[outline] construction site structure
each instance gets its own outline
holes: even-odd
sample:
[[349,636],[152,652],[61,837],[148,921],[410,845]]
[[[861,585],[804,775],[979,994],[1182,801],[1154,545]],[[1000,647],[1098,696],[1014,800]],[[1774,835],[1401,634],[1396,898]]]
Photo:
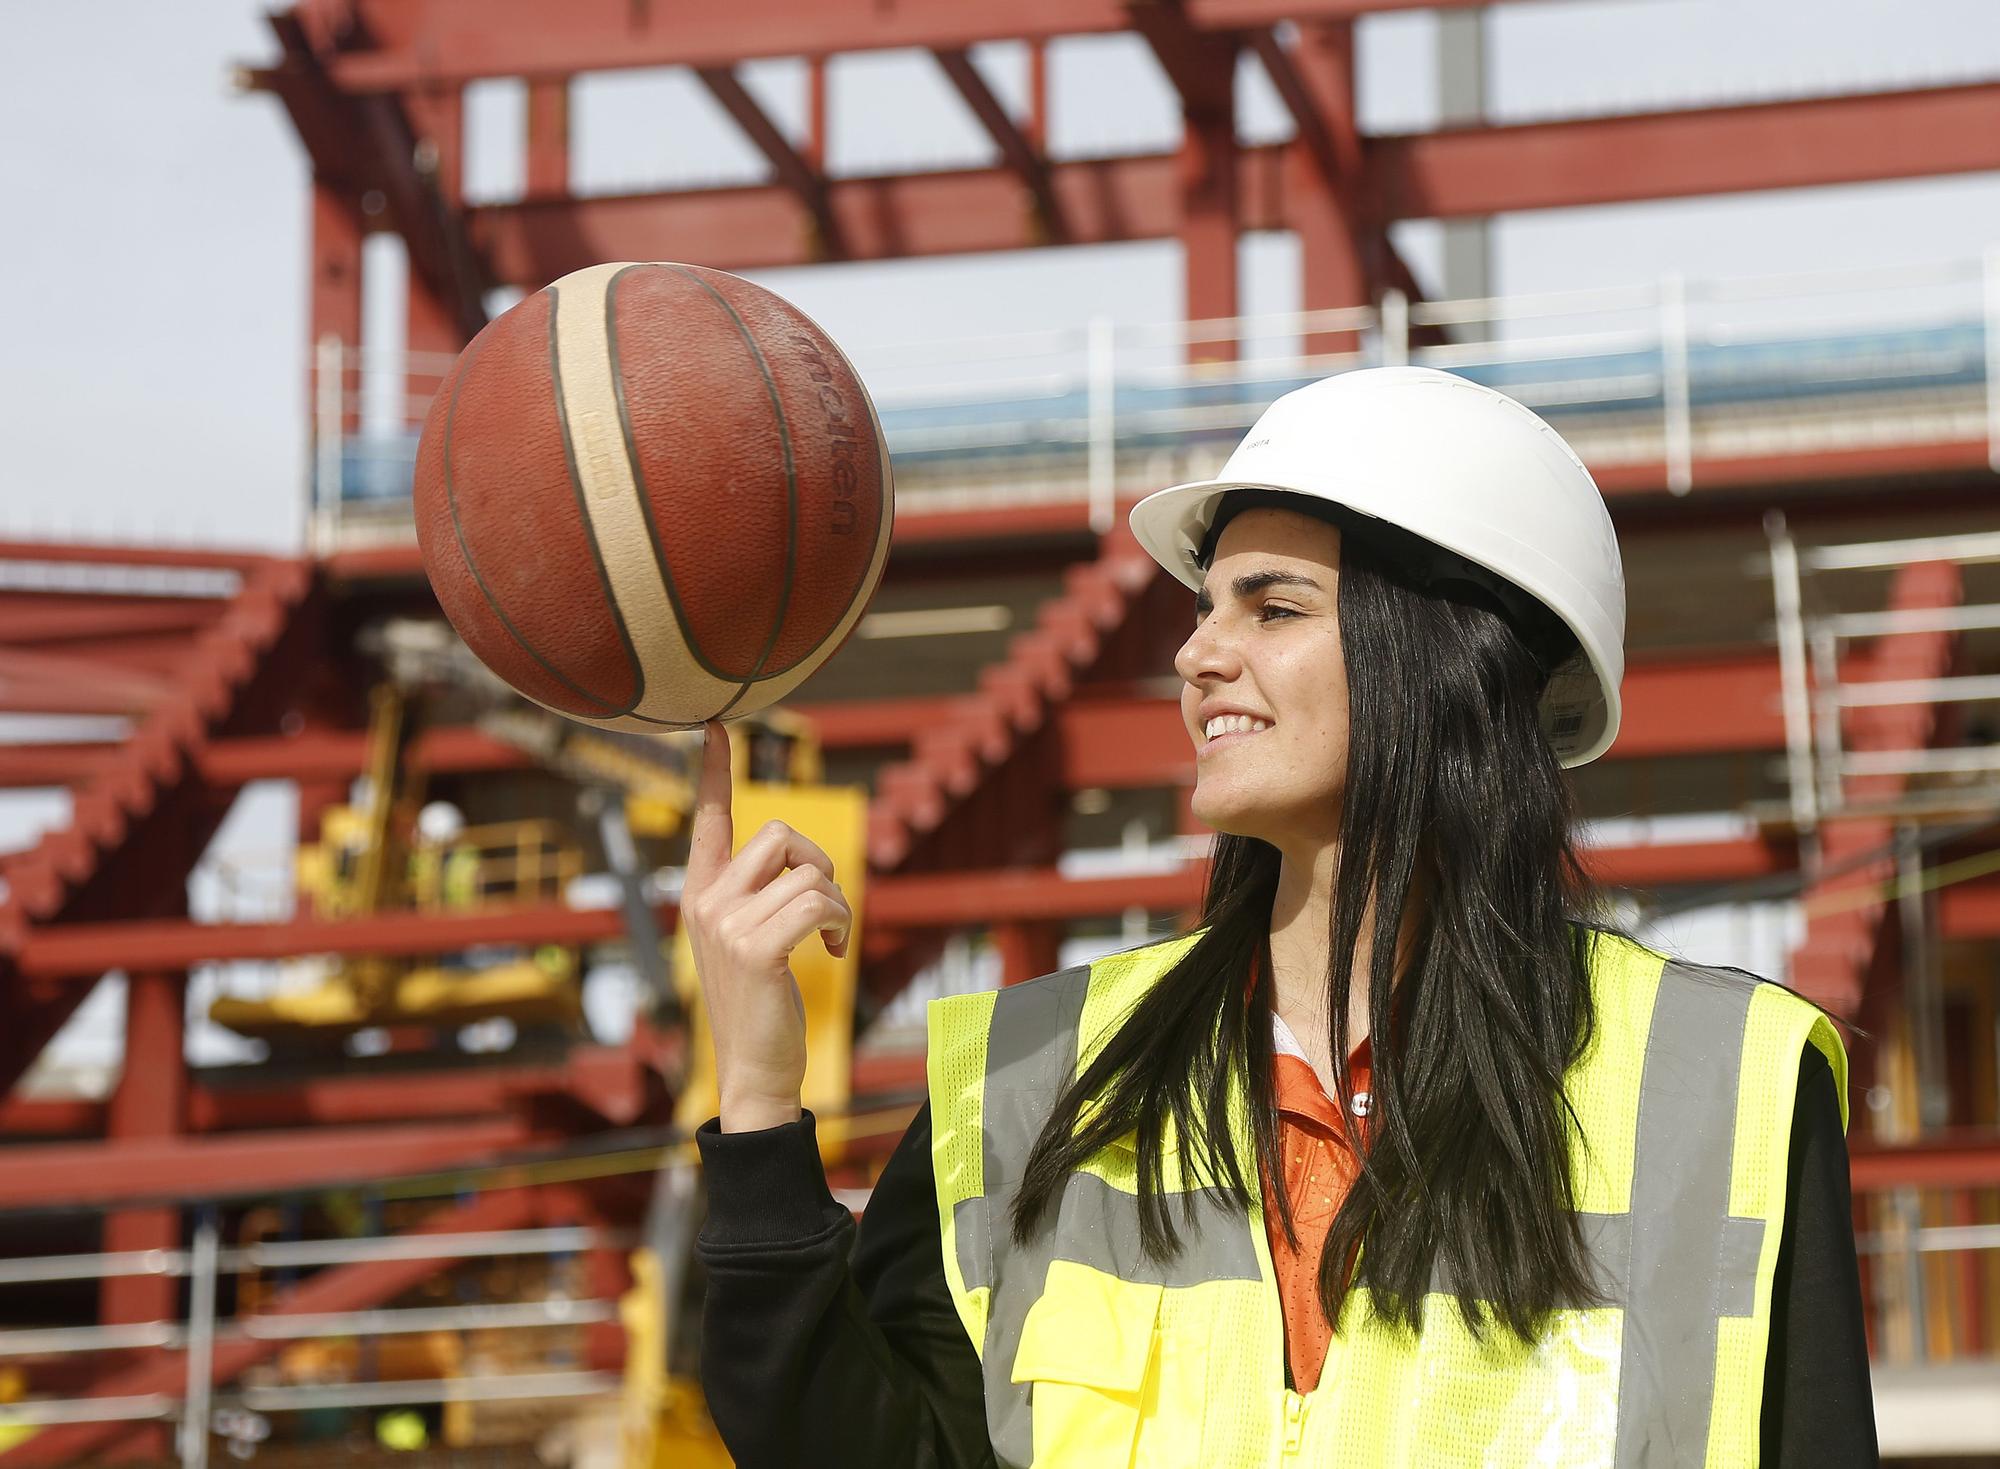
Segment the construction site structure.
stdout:
[[[725,1464],[694,1380],[699,1192],[687,1130],[713,1112],[713,1075],[676,903],[699,736],[608,736],[523,704],[468,663],[424,582],[407,500],[417,426],[444,370],[500,299],[605,259],[672,259],[737,270],[1165,239],[1186,262],[1180,320],[854,354],[880,401],[898,482],[894,548],[860,631],[785,707],[731,725],[738,838],[779,816],[833,854],[858,922],[847,960],[805,944],[796,956],[829,1182],[856,1213],[924,1093],[920,1002],[960,986],[1014,983],[1195,921],[1206,855],[1173,665],[1192,603],[1123,528],[1139,495],[1212,472],[1266,402],[1293,385],[1356,366],[1425,362],[1503,389],[1546,416],[1587,461],[1617,523],[1630,593],[1623,731],[1606,757],[1574,774],[1590,872],[1650,924],[1727,912],[1764,968],[1853,1024],[1853,1191],[1884,1453],[2000,1455],[2000,1013],[2000,532],[2000,236],[1968,261],[1520,297],[1420,283],[1389,234],[1401,220],[1441,219],[1476,253],[1481,221],[1505,213],[2000,170],[2000,85],[1986,83],[1497,125],[1464,115],[1420,134],[1364,134],[1356,119],[1355,25],[1402,0],[1064,0],[1062,5],[778,0],[701,9],[597,0],[304,0],[269,17],[275,53],[241,78],[285,107],[311,163],[310,553],[298,556],[50,543],[0,545],[0,715],[60,716],[74,727],[0,745],[0,788],[64,792],[67,814],[0,869],[0,1466],[248,1455],[279,1465],[484,1446],[494,1463]],[[769,162],[763,181],[600,196],[572,188],[571,97],[588,76],[638,67],[688,70]],[[829,70],[843,55],[892,48],[925,52],[992,141],[989,164],[855,177],[826,167]],[[1111,32],[1139,36],[1180,103],[1181,140],[1169,151],[1070,159],[1048,147],[1048,48]],[[204,906],[217,832],[248,787],[295,792],[298,831],[263,913]],[[523,93],[519,197],[471,202],[464,191],[468,89],[499,81]],[[57,1073],[49,1045],[108,976],[124,980],[123,1061],[95,1092]],[[1265,230],[1298,237],[1301,311],[1279,322],[1243,318],[1238,243]],[[395,233],[410,261],[400,353],[363,338],[363,241]],[[808,101],[802,137],[772,121],[741,69],[771,56],[803,57]],[[1235,121],[1245,68],[1260,68],[1292,120],[1285,141],[1245,143]],[[1005,105],[973,48],[1024,44],[1027,105]],[[190,1025],[214,1021],[244,1049],[231,1064],[189,1063]],[[630,997],[615,1028],[592,1018],[591,994],[620,975]],[[1457,49],[1478,7],[1433,0]]]

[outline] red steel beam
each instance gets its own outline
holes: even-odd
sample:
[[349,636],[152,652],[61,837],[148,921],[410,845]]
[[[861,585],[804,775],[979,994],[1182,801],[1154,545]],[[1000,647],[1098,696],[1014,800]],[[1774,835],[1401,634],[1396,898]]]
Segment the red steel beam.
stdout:
[[[276,1295],[261,1312],[273,1316],[347,1312],[368,1308],[392,1299],[448,1267],[448,1259],[410,1259],[328,1267]],[[0,1466],[65,1465],[82,1462],[132,1433],[130,1423],[111,1422],[49,1426],[0,1455]],[[506,1231],[530,1225],[534,1218],[534,1200],[528,1190],[508,1189],[477,1195],[465,1203],[440,1210],[405,1236]],[[184,1351],[151,1352],[133,1366],[104,1379],[96,1388],[99,1396],[179,1395],[186,1387],[187,1365]],[[280,1350],[286,1342],[271,1338],[225,1338],[215,1342],[212,1359],[215,1384],[222,1385]]]
[[[117,567],[169,568],[204,571],[247,572],[269,564],[272,558],[266,554],[185,548],[0,540],[0,561]],[[205,605],[216,606],[216,602],[208,599]]]
[[[480,944],[586,944],[613,940],[625,932],[619,910],[583,910],[549,905],[470,915],[394,914],[340,922],[306,921],[268,924],[207,924],[167,920],[61,924],[31,931],[16,959],[24,978],[47,981],[89,978],[146,963],[178,966],[312,954],[433,954],[459,951]],[[867,885],[866,913],[874,930],[933,929],[1107,914],[1132,906],[1186,908],[1199,894],[1200,865],[1189,863],[1168,873],[1134,877],[1071,878],[1052,868],[982,870],[872,878]],[[1640,886],[1737,878],[1787,869],[1787,853],[1761,840],[1592,850],[1586,864],[1614,885]],[[669,902],[657,909],[663,928],[677,923],[677,907]]]
[[774,124],[734,72],[729,67],[697,67],[695,75],[771,164],[777,181],[791,193],[808,212],[816,237],[810,242],[818,259],[841,258],[846,254],[841,226],[829,207],[826,178],[820,169],[806,159]]
[[204,1138],[167,1137],[82,1144],[24,1144],[0,1150],[0,1209],[61,1205],[93,1206],[172,1197],[196,1185],[217,1192],[311,1188],[382,1176],[470,1165],[546,1140],[546,1134],[519,1116],[360,1128],[308,1128]]
[[1069,229],[1050,181],[1048,160],[1037,142],[1031,141],[994,93],[970,55],[964,48],[941,48],[932,52],[937,63],[997,146],[1004,161],[1025,188],[1038,217],[1047,244],[1062,244],[1070,241]]
[[[1610,759],[1782,749],[1784,737],[1776,661],[1766,655],[1753,653],[1686,659],[1659,658],[1633,664],[1623,683],[1624,720]],[[1181,730],[1176,699],[1084,691],[1057,711],[1063,738],[1063,775],[1069,790],[1187,784],[1194,774],[1192,749]],[[257,736],[214,741],[195,755],[195,766],[204,782],[221,790],[269,779],[345,780],[366,769],[366,732],[306,731],[294,736]],[[823,749],[906,748],[914,732],[947,722],[967,705],[966,695],[796,704],[792,711],[811,722]],[[418,733],[407,755],[411,767],[434,775],[533,769],[533,756],[472,726],[442,726]],[[83,778],[116,754],[112,744],[0,747],[0,788],[61,784]]]
[[[532,289],[597,259],[669,258],[731,270],[814,264],[810,241],[797,229],[798,208],[793,191],[778,183],[685,191],[488,205],[468,211],[470,232],[500,280]],[[826,206],[841,235],[847,260],[879,260],[1027,248],[1040,245],[1032,212],[1021,209],[1019,178],[1003,166],[828,181]],[[1178,225],[1177,155],[1162,154],[1128,159],[1051,164],[1050,187],[1074,244],[1170,237]],[[1271,205],[1250,212],[1245,227],[1282,228],[1283,211]]]
[[[486,1117],[547,1097],[573,1097],[616,1126],[630,1124],[642,1114],[645,1092],[641,1063],[623,1048],[591,1047],[573,1051],[560,1066],[500,1065],[396,1075],[326,1075],[286,1084],[190,1088],[187,1106],[188,1130],[198,1133],[241,1132],[278,1128],[351,1127],[459,1117]],[[0,1097],[0,1135],[76,1138],[103,1133],[107,1104],[95,1100]]]
[[[1368,139],[1367,174],[1383,220],[1455,217],[2000,169],[2000,83],[1547,123],[1521,124]],[[669,257],[730,270],[812,264],[810,250],[797,236],[793,194],[779,184],[484,206],[471,212],[471,229],[500,279],[530,289],[595,260]],[[832,180],[826,196],[852,259],[885,259],[1028,248],[1040,243],[1019,205],[1019,180],[1009,167]],[[1174,238],[1181,227],[1178,152],[1051,164],[1051,187],[1076,244]],[[1241,148],[1237,203],[1242,229],[1297,229],[1298,207],[1281,144]]]
[[222,609],[219,602],[206,599],[145,599],[77,593],[65,596],[0,594],[0,635],[8,646],[51,643],[94,642],[115,638],[147,637],[195,632],[211,624]]
[[[352,188],[378,190],[409,249],[411,269],[436,300],[444,305],[462,340],[468,340],[486,323],[484,267],[466,237],[462,212],[453,203],[438,175],[421,170],[417,156],[417,135],[402,97],[381,95],[357,96],[331,78],[295,12],[280,12],[266,17],[282,48],[280,64],[248,72],[249,85],[277,96],[287,109],[318,173]],[[416,89],[434,95],[449,79],[430,76]]]
[[[489,77],[535,77],[644,67],[729,65],[765,57],[822,55],[895,48],[962,48],[985,42],[1116,32],[1132,28],[1134,10],[1151,9],[1157,0],[900,0],[739,0],[727,6],[634,7],[629,0],[568,0],[558,13],[536,0],[357,0],[355,31],[373,42],[334,53],[328,67],[343,89],[354,92],[404,90],[424,83],[463,82]],[[1206,30],[1267,27],[1286,21],[1349,19],[1377,11],[1483,5],[1488,0],[1186,0],[1189,22]]]
[[1952,884],[1939,890],[1937,897],[1939,926],[1944,936],[1955,939],[2000,939],[2000,878]]
[[1963,1129],[1926,1138],[1922,1141],[1883,1146],[1858,1137],[1849,1141],[1852,1183],[1856,1192],[1908,1187],[1959,1189],[2000,1187],[2000,1133]]
[[1390,219],[1483,216],[1507,212],[2000,170],[2000,84],[1980,84],[1446,131],[1370,139],[1370,160]]
[[79,1098],[29,1098],[10,1093],[0,1097],[0,1136],[78,1137],[102,1134],[108,1106],[105,1102]]
[[75,653],[30,652],[11,646],[0,646],[0,697],[12,700],[16,689],[47,690],[53,696],[95,699],[101,702],[87,707],[98,708],[108,701],[136,711],[150,708],[175,687],[173,681],[165,674],[116,667]]
[[[1985,491],[1992,483],[1988,444],[1983,437],[1962,440],[1785,453],[1750,458],[1694,459],[1692,502],[1666,498],[1667,466],[1662,462],[1592,467],[1592,477],[1611,502],[1614,518],[1624,527],[1635,517],[1654,515],[1683,527],[1698,518],[1702,500],[1728,490],[1800,485],[1852,515],[1888,521],[1912,492],[1902,485],[1895,500],[1861,495],[1828,498],[1828,483],[1846,480],[1904,481],[1920,475],[1950,487],[1929,503],[1964,509],[1974,490]],[[997,538],[1089,536],[1089,506],[1080,493],[1077,499],[964,509],[898,509],[895,534],[897,546],[971,546]],[[421,558],[415,541],[329,552],[319,563],[333,582],[416,579],[423,574]],[[1755,520],[1742,521],[1734,508],[1722,504],[1716,510],[1732,522],[1755,528]],[[1137,499],[1119,499],[1113,518],[1121,521]]]
[[[308,920],[261,924],[205,924],[172,920],[62,924],[31,930],[15,961],[23,977],[48,979],[89,977],[140,962],[185,965],[240,959],[274,959],[305,954],[369,955],[373,954],[424,955],[455,952],[481,944],[537,944],[580,945],[611,940],[624,932],[622,913],[615,909],[581,910],[545,904],[463,915],[399,913],[336,922]],[[668,904],[662,908],[663,921],[677,911]]]
[[1620,688],[1623,709],[1619,735],[1606,757],[1613,759],[1650,758],[1658,756],[1783,750],[1786,738],[1777,658],[1760,652],[1692,658],[1650,657],[1629,665]]
[[[1844,1018],[1853,1018],[1860,1008],[1877,949],[1889,940],[1888,901],[1874,887],[1894,876],[1894,857],[1879,855],[1895,834],[1891,820],[1849,821],[1826,829],[1820,849],[1821,862],[1834,876],[1818,879],[1806,891],[1807,933],[1789,961],[1792,983],[1800,992]],[[1958,642],[1956,634],[1935,630],[1893,633],[1877,639],[1854,660],[1854,673],[1842,670],[1843,682],[1932,680],[1950,672]],[[1937,740],[1944,711],[1935,703],[1847,709],[1842,718],[1844,748],[1857,751],[1898,751],[1925,748]],[[1900,567],[1891,578],[1887,601],[1892,611],[1926,611],[1953,608],[1964,601],[1963,574],[1954,562],[1919,562]],[[1856,805],[1897,800],[1911,784],[1906,774],[1845,777],[1842,795]]]

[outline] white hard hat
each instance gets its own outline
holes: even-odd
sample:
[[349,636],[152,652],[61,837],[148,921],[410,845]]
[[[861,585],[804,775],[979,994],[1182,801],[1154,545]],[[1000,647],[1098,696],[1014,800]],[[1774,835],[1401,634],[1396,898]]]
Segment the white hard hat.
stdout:
[[1551,676],[1541,696],[1541,727],[1564,768],[1584,765],[1608,749],[1619,728],[1625,610],[1624,580],[1618,542],[1602,496],[1581,460],[1546,422],[1515,399],[1459,376],[1424,366],[1359,369],[1317,381],[1283,395],[1268,407],[1214,478],[1150,493],[1132,508],[1129,525],[1142,546],[1181,581],[1199,591],[1204,577],[1198,558],[1224,496],[1231,490],[1278,490],[1318,499],[1399,527],[1462,558],[1530,596],[1560,619],[1580,646]]

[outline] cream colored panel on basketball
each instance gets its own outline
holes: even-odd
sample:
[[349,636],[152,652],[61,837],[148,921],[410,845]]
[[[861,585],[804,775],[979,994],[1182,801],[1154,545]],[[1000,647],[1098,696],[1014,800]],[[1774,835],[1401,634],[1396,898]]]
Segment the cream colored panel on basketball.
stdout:
[[563,411],[586,514],[613,595],[632,639],[644,679],[644,695],[633,715],[585,720],[603,727],[657,732],[663,724],[691,727],[735,700],[741,685],[705,672],[688,646],[657,561],[621,423],[609,352],[606,286],[626,264],[615,261],[563,276],[556,294],[555,347]]

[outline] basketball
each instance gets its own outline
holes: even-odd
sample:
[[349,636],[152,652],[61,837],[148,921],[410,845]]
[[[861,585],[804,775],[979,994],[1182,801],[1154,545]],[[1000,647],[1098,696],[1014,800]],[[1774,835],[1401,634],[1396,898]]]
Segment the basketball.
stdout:
[[413,510],[423,566],[445,615],[480,660],[526,698],[583,723],[628,730],[677,729],[768,707],[796,689],[850,637],[881,578],[893,524],[893,492],[888,455],[871,398],[837,344],[808,317],[776,293],[724,271],[666,262],[600,264],[562,276],[480,329],[445,377],[424,423],[417,452]]

